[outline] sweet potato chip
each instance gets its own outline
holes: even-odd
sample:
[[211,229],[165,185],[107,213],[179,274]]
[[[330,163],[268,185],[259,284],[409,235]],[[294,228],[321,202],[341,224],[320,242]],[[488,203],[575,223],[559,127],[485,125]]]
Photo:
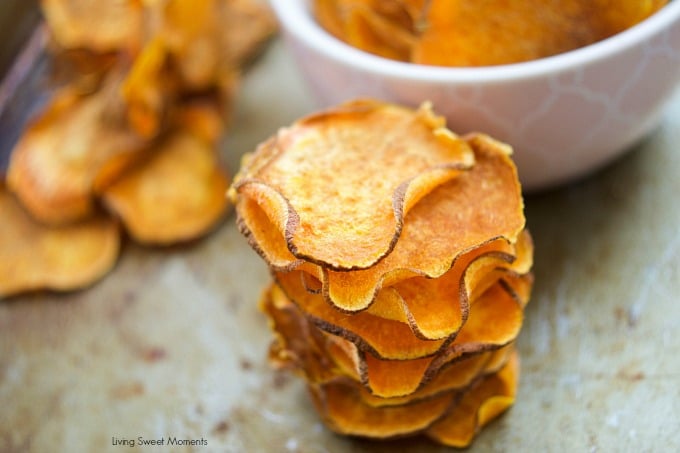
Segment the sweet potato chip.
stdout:
[[327,352],[326,345],[326,337],[317,329],[308,322],[287,299],[280,289],[275,285],[271,285],[264,293],[260,302],[260,308],[268,317],[271,329],[275,334],[275,339],[272,343],[269,354],[270,362],[281,368],[292,368],[294,372],[302,375],[310,383],[323,383],[342,376],[343,372],[334,364]]
[[118,256],[120,236],[118,225],[113,219],[99,214],[85,220],[64,227],[48,227],[36,222],[0,182],[0,210],[2,217],[0,224],[0,298],[21,292],[45,289],[62,291],[82,288],[91,284],[108,272],[114,265]]
[[406,404],[446,392],[463,390],[482,375],[494,373],[507,362],[513,349],[512,344],[496,350],[480,354],[446,365],[429,381],[422,385],[414,392],[404,396],[386,398],[373,395],[364,385],[360,389],[360,394],[363,402],[369,406],[380,407]]
[[95,203],[93,189],[94,182],[101,169],[110,159],[120,155],[139,153],[146,142],[125,127],[124,123],[110,117],[106,109],[118,100],[116,90],[118,86],[114,77],[104,88],[94,94],[84,96],[67,88],[56,93],[47,107],[27,128],[13,150],[7,176],[8,187],[16,194],[32,216],[45,223],[59,225],[85,218],[93,212]]
[[[454,178],[473,163],[473,155],[466,143],[458,139],[444,127],[444,119],[435,116],[427,104],[415,111],[375,101],[362,100],[347,103],[333,109],[304,118],[259,147],[253,156],[246,160],[230,192],[233,198],[243,197],[255,200],[285,241],[292,255],[326,267],[345,270],[365,268],[373,265],[390,253],[401,233],[404,217],[415,204],[436,187]],[[237,207],[242,225],[252,232],[261,227]],[[268,257],[270,248],[279,248],[266,243],[258,243],[257,247]]]
[[469,445],[479,430],[506,410],[514,403],[519,377],[519,358],[517,353],[513,352],[509,362],[499,372],[484,379],[468,391],[463,394],[461,399],[446,416],[427,429],[426,434],[433,439],[448,446],[463,448]]
[[249,0],[231,0],[219,3],[220,9],[219,35],[222,40],[222,57],[230,68],[243,67],[253,59],[277,30],[277,22],[270,8],[261,2]]
[[475,134],[464,137],[474,150],[476,162],[472,169],[436,188],[422,199],[410,212],[405,221],[399,240],[391,253],[371,268],[349,272],[339,272],[323,268],[323,294],[327,301],[340,309],[353,312],[367,308],[374,300],[380,288],[416,276],[436,278],[450,270],[459,256],[496,239],[503,238],[513,244],[524,227],[523,201],[515,167],[509,156],[510,147],[483,135]]
[[166,46],[163,40],[157,37],[148,42],[135,60],[121,87],[121,94],[124,100],[128,120],[133,129],[143,137],[152,138],[159,134],[168,105],[172,103],[177,91],[176,83],[169,74],[167,63],[167,53]]
[[455,396],[452,392],[400,406],[372,407],[363,403],[356,385],[341,382],[336,382],[320,386],[310,386],[315,406],[328,427],[339,434],[362,436],[382,439],[416,433],[425,429],[441,418],[449,407],[453,404]]
[[216,150],[209,144],[188,132],[177,130],[162,141],[149,159],[128,172],[104,191],[102,195],[104,203],[114,212],[120,216],[129,233],[139,242],[153,244],[166,244],[193,239],[205,233],[221,219],[228,206],[224,194],[228,186],[228,177],[220,167]]
[[366,312],[347,315],[335,309],[325,302],[321,295],[308,292],[303,286],[300,270],[287,273],[276,273],[276,280],[290,300],[297,305],[313,324],[325,331],[342,337],[356,344],[358,348],[382,359],[403,360],[427,357],[439,352],[451,343],[471,342],[477,345],[492,344],[502,345],[514,339],[522,323],[521,309],[510,293],[504,290],[502,285],[496,285],[488,290],[479,299],[472,302],[468,319],[459,332],[444,339],[436,340],[423,340],[415,336],[407,324],[397,321],[382,318]]
[[41,0],[42,9],[54,38],[60,46],[67,49],[80,48],[90,49],[97,52],[106,52],[120,50],[134,51],[139,48],[143,38],[143,12],[141,3],[136,0],[105,1],[97,0]]
[[[453,342],[443,347],[433,356],[408,360],[385,360],[356,346],[352,348],[345,345],[341,348],[350,358],[361,381],[374,394],[381,397],[392,398],[411,394],[430,382],[444,368],[454,363],[482,353],[503,347],[514,340],[521,327],[522,321],[521,307],[523,303],[517,301],[501,281],[486,293],[481,305],[473,304],[470,317]],[[352,340],[337,339],[337,343],[347,343]]]

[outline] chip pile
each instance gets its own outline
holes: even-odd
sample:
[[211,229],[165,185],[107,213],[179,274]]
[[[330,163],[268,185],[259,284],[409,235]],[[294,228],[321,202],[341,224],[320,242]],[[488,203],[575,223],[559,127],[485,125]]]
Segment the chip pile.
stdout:
[[142,244],[164,245],[196,239],[216,227],[230,207],[224,195],[231,179],[219,159],[218,144],[229,119],[241,72],[277,29],[274,16],[264,4],[253,0],[42,0],[41,4],[49,34],[48,47],[53,63],[56,86],[44,107],[28,125],[12,152],[5,182],[0,179],[3,218],[0,233],[0,297],[38,289],[69,290],[84,287],[106,274],[117,260],[122,224],[129,237]]
[[247,155],[229,191],[236,208],[238,227],[271,268],[273,281],[260,302],[275,334],[269,357],[276,366],[293,369],[307,381],[315,406],[326,424],[337,433],[381,439],[422,433],[443,444],[460,447],[468,445],[479,429],[514,403],[519,363],[513,344],[519,332],[532,286],[533,244],[525,226],[521,191],[509,147],[481,133],[458,137],[445,127],[445,119],[434,114],[427,102],[416,110],[363,98],[302,118],[261,144],[254,153]]
[[315,18],[326,30],[339,39],[357,48],[390,59],[429,65],[448,66],[483,66],[515,63],[537,59],[573,50],[607,38],[635,25],[663,7],[670,0],[542,0],[483,0],[313,0]]

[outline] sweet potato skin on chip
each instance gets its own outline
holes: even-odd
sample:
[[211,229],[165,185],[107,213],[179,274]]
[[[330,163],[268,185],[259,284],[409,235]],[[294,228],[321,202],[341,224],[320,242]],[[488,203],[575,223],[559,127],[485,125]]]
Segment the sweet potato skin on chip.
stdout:
[[111,211],[119,215],[131,236],[141,243],[154,244],[165,244],[190,240],[202,235],[215,225],[227,210],[228,204],[224,195],[230,181],[220,166],[217,154],[212,145],[189,132],[179,130],[174,132],[154,149],[148,159],[142,162],[104,190],[102,198]]
[[86,287],[100,278],[114,266],[118,255],[120,238],[119,226],[115,220],[101,214],[67,226],[51,227],[35,222],[0,181],[0,210],[2,217],[0,224],[0,298],[21,292],[48,289],[60,291],[72,290]]
[[[294,256],[329,268],[347,270],[370,267],[390,253],[400,235],[404,217],[417,202],[434,188],[455,177],[473,164],[473,155],[467,144],[445,129],[443,118],[435,117],[427,105],[415,111],[375,101],[357,100],[303,119],[289,128],[280,130],[275,138],[264,143],[244,165],[235,180],[231,194],[234,199],[243,196],[255,199],[285,239],[288,249]],[[251,229],[257,228],[244,218],[243,223]],[[259,244],[266,253],[266,245]]]

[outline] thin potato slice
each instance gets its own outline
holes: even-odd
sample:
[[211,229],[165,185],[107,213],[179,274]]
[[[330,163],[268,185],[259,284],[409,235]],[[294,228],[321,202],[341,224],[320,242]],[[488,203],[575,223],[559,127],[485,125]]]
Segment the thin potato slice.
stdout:
[[317,410],[328,427],[334,431],[341,434],[383,439],[417,433],[427,428],[444,415],[446,411],[454,402],[455,394],[451,392],[401,406],[373,407],[364,404],[355,385],[342,382],[335,382],[320,386],[309,386]]
[[493,286],[479,301],[472,305],[470,317],[453,342],[439,351],[435,356],[412,360],[384,360],[366,352],[361,352],[360,362],[365,362],[366,373],[362,376],[362,380],[370,389],[373,394],[383,397],[397,397],[411,394],[432,380],[445,366],[470,357],[505,346],[515,340],[522,324],[522,314],[521,309],[510,295],[499,286]]
[[[355,369],[360,365],[354,362],[352,355],[351,342],[347,350],[347,342],[331,335],[324,335],[306,320],[300,311],[287,298],[275,284],[267,290],[260,306],[269,317],[270,325],[276,336],[270,351],[270,359],[279,367],[291,368],[312,384],[322,384],[341,381],[347,378],[357,383],[361,383],[360,372]],[[510,344],[497,350],[475,355],[443,365],[433,373],[430,380],[421,382],[417,390],[404,396],[386,397],[377,396],[370,393],[370,388],[363,385],[357,387],[363,403],[375,407],[402,405],[450,391],[466,387],[481,374],[494,372],[506,362],[513,346]],[[367,362],[364,366],[369,369],[376,364]]]
[[[426,104],[416,111],[376,101],[361,100],[347,103],[335,108],[300,120],[260,146],[253,156],[246,160],[233,186],[232,198],[244,197],[254,199],[286,242],[287,247],[293,256],[330,268],[348,270],[370,267],[390,253],[401,233],[404,217],[415,204],[436,187],[458,176],[461,170],[473,165],[473,155],[467,144],[445,129],[443,118],[435,116]],[[238,211],[243,226],[252,232],[260,227],[243,212]],[[258,247],[266,257],[271,245],[259,242]]]
[[21,292],[48,289],[62,291],[83,288],[95,282],[113,267],[118,257],[120,238],[118,223],[107,216],[98,214],[85,220],[64,227],[50,227],[37,223],[22,207],[0,181],[0,210],[2,217],[0,224],[0,298]]
[[515,350],[507,364],[499,372],[484,379],[462,395],[461,399],[446,416],[427,429],[426,435],[439,442],[449,446],[461,448],[467,447],[472,441],[481,428],[503,413],[514,403],[519,379],[519,356]]
[[270,347],[269,355],[270,363],[279,368],[291,369],[311,383],[323,383],[340,377],[344,374],[341,370],[329,357],[327,350],[330,346],[324,335],[307,321],[287,299],[280,289],[276,285],[272,285],[265,290],[260,301],[259,307],[268,317],[270,328],[275,333],[275,338]]
[[163,40],[157,37],[146,44],[141,52],[135,59],[121,87],[121,95],[124,101],[128,121],[130,125],[137,133],[146,138],[153,138],[160,133],[165,115],[169,105],[173,103],[177,88],[175,82],[168,71],[166,46]]
[[107,108],[118,101],[116,90],[118,85],[114,77],[108,81],[106,87],[94,94],[83,96],[67,88],[56,93],[47,107],[27,128],[13,150],[7,176],[8,187],[15,193],[30,213],[38,220],[47,224],[60,225],[75,221],[91,215],[95,207],[94,190],[95,180],[100,171],[109,160],[124,154],[130,155],[139,153],[145,145],[145,141],[125,127],[124,123],[108,116]]
[[136,0],[41,0],[42,9],[54,38],[60,46],[66,49],[84,48],[103,53],[120,50],[133,51],[139,48],[144,37],[143,32],[143,22],[144,16],[141,3]]
[[509,156],[511,148],[480,133],[464,137],[474,150],[476,163],[472,169],[434,189],[411,210],[404,224],[400,238],[393,250],[387,257],[370,268],[351,272],[339,272],[328,269],[322,269],[323,294],[327,301],[339,309],[352,312],[362,310],[370,306],[381,288],[415,276],[438,278],[451,269],[459,256],[502,237],[513,244],[524,227],[525,221],[521,191],[515,166]]
[[363,402],[369,406],[380,407],[406,404],[446,392],[463,390],[482,375],[494,373],[508,361],[514,346],[511,344],[496,350],[472,356],[463,360],[457,361],[444,367],[428,382],[413,393],[399,397],[385,398],[373,395],[364,385],[360,389],[360,394]]
[[131,236],[140,242],[150,244],[165,244],[194,239],[210,230],[222,218],[228,206],[225,196],[229,181],[227,176],[220,166],[217,154],[212,146],[189,132],[178,130],[168,136],[147,160],[128,172],[104,191],[102,195],[104,203],[120,217]]
[[230,0],[219,4],[220,10],[219,35],[222,40],[221,46],[223,58],[229,68],[241,68],[248,64],[262,49],[267,42],[276,32],[278,28],[276,19],[270,8],[261,2],[250,0]]
[[338,311],[326,303],[320,295],[307,292],[303,285],[300,270],[287,273],[276,273],[276,280],[288,298],[295,303],[314,325],[329,333],[340,336],[354,343],[358,349],[380,358],[400,361],[428,357],[446,350],[453,348],[463,354],[468,348],[501,346],[513,340],[522,324],[522,313],[521,308],[510,293],[500,283],[493,286],[478,299],[472,302],[467,320],[458,333],[444,339],[436,340],[422,340],[415,336],[407,324],[397,321],[381,318],[366,312],[348,315]]

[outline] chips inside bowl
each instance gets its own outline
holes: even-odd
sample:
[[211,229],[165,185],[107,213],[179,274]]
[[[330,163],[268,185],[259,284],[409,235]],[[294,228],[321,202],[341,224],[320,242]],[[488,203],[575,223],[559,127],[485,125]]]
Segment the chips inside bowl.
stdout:
[[361,50],[387,58],[426,65],[449,66],[484,66],[516,63],[534,60],[562,53],[600,41],[633,26],[664,6],[669,0],[652,0],[648,1],[630,0],[615,2],[604,0],[550,0],[539,2],[528,0],[486,0],[482,2],[467,0],[372,0],[368,1],[346,0],[313,0],[314,14],[320,25],[337,38]]

